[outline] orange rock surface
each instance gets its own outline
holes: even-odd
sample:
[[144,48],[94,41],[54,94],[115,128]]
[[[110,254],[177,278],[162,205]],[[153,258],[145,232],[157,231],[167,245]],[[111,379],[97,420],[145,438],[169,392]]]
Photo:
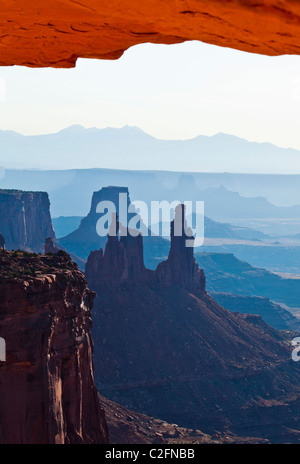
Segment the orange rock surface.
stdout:
[[125,50],[134,45],[147,42],[169,44],[182,42],[188,40],[196,40],[245,51],[269,55],[300,54],[300,2],[296,0],[128,0],[111,0],[107,2],[95,0],[1,0],[0,32],[0,65],[23,65],[35,67],[73,67],[78,57],[108,59],[118,59]]

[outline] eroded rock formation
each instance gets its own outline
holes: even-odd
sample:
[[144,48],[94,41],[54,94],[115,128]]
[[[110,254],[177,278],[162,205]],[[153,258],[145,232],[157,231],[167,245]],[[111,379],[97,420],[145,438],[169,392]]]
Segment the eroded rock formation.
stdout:
[[[135,274],[135,278],[129,278],[126,274],[126,250],[117,236],[109,238],[104,254],[100,251],[93,253],[87,264],[88,281],[92,275],[97,297],[95,301],[93,337],[95,348],[96,383],[104,396],[128,408],[189,428],[197,428],[211,435],[217,431],[230,432],[239,436],[254,436],[267,439],[273,442],[289,441],[300,442],[300,434],[292,431],[300,429],[297,411],[300,403],[299,366],[291,360],[291,348],[289,336],[282,334],[263,322],[259,316],[233,313],[218,305],[205,290],[205,278],[193,259],[193,248],[185,248],[186,235],[175,236],[173,223],[171,227],[171,246],[168,259],[154,271],[145,270]],[[111,268],[104,261],[108,249]]]
[[100,236],[97,232],[97,225],[98,221],[105,213],[105,211],[99,212],[98,207],[99,203],[112,202],[115,206],[116,212],[118,215],[119,207],[119,195],[127,195],[127,207],[130,202],[129,192],[127,187],[109,186],[110,187],[105,187],[93,193],[90,210],[87,216],[83,218],[78,229],[63,238],[59,239],[59,244],[68,249],[68,250],[81,258],[86,260],[90,252],[101,247],[104,248],[107,240],[107,236]]
[[[132,212],[128,213],[128,209],[131,202],[128,188],[120,186],[109,186],[101,189],[93,193],[90,210],[87,216],[83,218],[77,230],[58,240],[59,245],[69,252],[83,260],[87,260],[91,252],[101,248],[105,248],[107,240],[107,233],[99,231],[98,226],[98,221],[102,218],[107,216],[107,212],[104,207],[105,203],[109,202],[114,205],[115,212],[118,216],[123,226],[129,225],[132,218],[136,217],[136,214]],[[145,254],[148,257],[153,254],[153,248],[163,256],[168,252],[169,244],[167,240],[159,236],[153,236],[149,233],[146,237],[144,235],[143,246]],[[127,209],[127,222],[124,224],[124,219],[119,216],[120,210],[119,203],[121,197],[122,210]],[[99,204],[103,204],[101,212],[98,207]],[[131,245],[128,241],[127,245],[130,249]],[[103,226],[107,229],[107,225],[103,223]],[[112,213],[110,211],[110,219]]]
[[119,58],[125,50],[134,45],[147,42],[169,44],[182,42],[186,40],[196,40],[250,52],[272,55],[285,54],[299,54],[300,46],[300,4],[292,0],[259,0],[232,0],[228,1],[214,0],[207,1],[203,0],[174,0],[146,0],[142,2],[135,0],[122,0],[106,2],[100,2],[96,0],[84,0],[77,2],[70,0],[53,0],[49,2],[20,0],[16,3],[6,0],[1,3],[1,65],[24,65],[36,67],[48,66],[59,67],[73,67],[78,57],[90,58],[113,59]]
[[92,251],[90,254],[86,264],[85,273],[90,288],[94,290],[100,291],[127,281],[131,282],[136,281],[144,280],[147,274],[148,276],[152,272],[145,269],[143,258],[143,239],[141,235],[131,236],[128,232],[120,237],[117,235],[119,232],[119,224],[116,220],[117,227],[115,236],[109,234],[105,248],[104,254],[103,249]]
[[205,291],[205,276],[203,270],[200,270],[198,265],[195,260],[194,255],[194,247],[193,249],[194,240],[192,236],[192,232],[187,226],[187,222],[185,216],[185,207],[179,204],[175,210],[175,217],[171,224],[171,245],[168,259],[158,265],[155,274],[157,283],[162,286],[168,286],[177,285],[190,290],[196,290]]
[[44,252],[44,244],[47,237],[54,238],[55,236],[51,220],[50,211],[50,204],[47,192],[34,192],[14,190],[0,190],[0,224],[1,232],[5,238],[7,250],[18,249],[22,249],[28,251],[39,252]]
[[61,249],[54,245],[54,243],[51,237],[47,237],[45,243],[45,254],[50,254],[48,253],[56,254],[60,251],[60,250]]
[[0,253],[0,336],[6,340],[6,362],[0,362],[0,443],[26,444],[31,443],[107,443],[107,432],[105,418],[94,383],[91,330],[91,311],[94,295],[87,287],[84,277],[66,253],[59,251],[56,255],[38,256],[23,252],[10,252],[3,250]]
[[[100,292],[110,287],[126,282],[146,284],[153,287],[167,287],[178,286],[190,290],[205,291],[205,276],[203,271],[195,261],[193,253],[193,245],[194,239],[191,234],[191,230],[188,229],[185,216],[185,207],[182,205],[178,205],[175,211],[175,217],[171,224],[171,244],[168,259],[158,265],[156,270],[152,271],[145,268],[143,254],[143,239],[142,235],[133,235],[131,229],[125,229],[120,226],[121,231],[120,236],[116,235],[108,235],[108,239],[106,245],[104,254],[102,249],[91,252],[86,264],[85,273],[90,288]],[[119,224],[117,220],[116,232],[119,233]],[[186,241],[192,242],[190,246],[186,246]]]

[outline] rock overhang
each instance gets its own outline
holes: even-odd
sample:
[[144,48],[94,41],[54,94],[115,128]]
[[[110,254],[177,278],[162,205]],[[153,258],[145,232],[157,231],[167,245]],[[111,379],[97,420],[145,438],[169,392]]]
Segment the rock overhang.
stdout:
[[0,65],[4,66],[21,65],[33,67],[46,67],[67,68],[75,66],[77,58],[117,59],[131,46],[148,42],[152,43],[173,44],[191,40],[196,40],[225,47],[267,55],[300,54],[300,3],[295,0],[212,0],[208,2],[204,0],[146,0],[112,0],[108,2],[99,2],[99,0],[50,0],[46,2],[39,0],[4,0],[1,4],[0,35]]

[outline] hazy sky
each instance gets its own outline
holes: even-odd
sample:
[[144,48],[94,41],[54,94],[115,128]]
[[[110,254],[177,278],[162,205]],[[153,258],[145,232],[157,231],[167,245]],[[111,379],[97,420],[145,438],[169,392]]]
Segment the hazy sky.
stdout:
[[76,68],[67,70],[47,69],[33,69],[18,67],[0,68],[0,129],[13,130],[26,134],[35,134],[56,132],[72,124],[80,124],[86,127],[121,127],[125,125],[136,125],[157,138],[174,139],[187,139],[200,134],[211,135],[220,132],[232,134],[254,141],[266,141],[285,147],[300,148],[300,56],[265,57],[195,42],[188,42],[178,45],[142,45],[131,48],[118,61],[79,60]]

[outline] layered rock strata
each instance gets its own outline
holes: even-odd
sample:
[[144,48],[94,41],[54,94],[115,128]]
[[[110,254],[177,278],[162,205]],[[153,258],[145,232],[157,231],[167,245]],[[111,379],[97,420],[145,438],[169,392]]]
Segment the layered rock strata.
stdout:
[[6,341],[6,362],[0,362],[0,444],[27,444],[106,443],[108,439],[105,417],[94,382],[91,330],[92,325],[91,310],[95,294],[88,289],[83,275],[65,252],[59,251],[56,255],[40,256],[23,252],[10,252],[4,250],[0,252],[0,335]]

